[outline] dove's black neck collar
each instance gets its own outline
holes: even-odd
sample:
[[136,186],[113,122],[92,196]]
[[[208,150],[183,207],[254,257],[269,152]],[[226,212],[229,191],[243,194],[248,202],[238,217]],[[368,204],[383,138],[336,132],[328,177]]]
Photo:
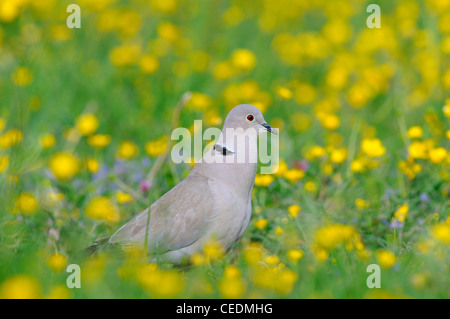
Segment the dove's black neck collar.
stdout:
[[220,155],[225,156],[233,155],[236,153],[233,150],[229,149],[225,146],[219,144],[215,144],[213,147],[213,156],[217,151]]

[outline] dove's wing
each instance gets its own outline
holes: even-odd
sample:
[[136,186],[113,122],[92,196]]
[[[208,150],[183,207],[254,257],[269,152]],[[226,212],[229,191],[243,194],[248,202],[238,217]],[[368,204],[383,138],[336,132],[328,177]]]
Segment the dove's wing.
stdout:
[[[211,186],[212,180],[203,176],[192,176],[190,175],[164,195],[151,206],[149,227],[148,230],[148,243],[149,251],[160,253],[179,249],[190,245],[203,236],[209,228],[208,227],[215,215],[216,210],[214,206],[214,195],[211,190]],[[144,244],[148,217],[148,209],[146,209],[132,220],[119,229],[116,233],[112,235],[109,241],[111,243],[118,243],[125,245]]]

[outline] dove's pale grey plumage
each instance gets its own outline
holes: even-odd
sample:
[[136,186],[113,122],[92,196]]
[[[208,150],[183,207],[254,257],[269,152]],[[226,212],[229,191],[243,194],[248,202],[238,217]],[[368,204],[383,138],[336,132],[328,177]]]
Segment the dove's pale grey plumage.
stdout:
[[[138,215],[112,235],[109,240],[109,244],[119,244],[124,247],[144,246],[146,232],[148,236],[147,250],[151,254],[156,254],[162,259],[178,264],[187,261],[192,254],[202,251],[204,245],[214,237],[226,250],[230,249],[242,235],[248,224],[251,214],[251,199],[257,165],[257,161],[251,160],[251,156],[256,155],[257,150],[256,143],[257,136],[261,131],[276,133],[264,120],[263,116],[259,109],[251,105],[244,104],[236,107],[230,111],[225,120],[223,129],[216,145],[207,152],[199,163],[195,165],[187,177],[159,199],[151,205],[149,225],[147,231],[148,209]],[[242,148],[238,142],[227,139],[226,129],[240,129],[247,143]],[[245,151],[246,155],[243,161],[237,162],[238,155]]]

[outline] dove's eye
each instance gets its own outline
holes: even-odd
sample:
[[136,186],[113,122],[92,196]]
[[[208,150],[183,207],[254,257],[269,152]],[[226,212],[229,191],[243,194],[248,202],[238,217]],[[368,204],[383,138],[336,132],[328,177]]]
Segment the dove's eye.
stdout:
[[247,120],[251,122],[254,120],[254,116],[250,114],[248,115],[247,116]]

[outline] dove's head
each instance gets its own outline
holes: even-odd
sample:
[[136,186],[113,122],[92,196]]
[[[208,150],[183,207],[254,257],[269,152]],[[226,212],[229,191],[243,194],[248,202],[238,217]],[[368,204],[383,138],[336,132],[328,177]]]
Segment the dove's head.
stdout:
[[265,132],[269,132],[277,135],[277,131],[267,124],[260,110],[256,107],[252,105],[248,104],[241,104],[232,109],[228,114],[225,120],[224,128],[232,128],[237,129],[242,128],[245,132],[249,129],[254,129],[259,134]]

